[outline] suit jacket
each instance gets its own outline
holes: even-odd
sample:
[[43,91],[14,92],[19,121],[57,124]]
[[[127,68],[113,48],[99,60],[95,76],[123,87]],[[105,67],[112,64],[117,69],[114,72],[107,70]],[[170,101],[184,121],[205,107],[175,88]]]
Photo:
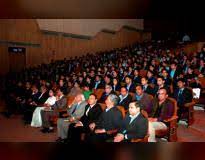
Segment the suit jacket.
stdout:
[[102,113],[99,118],[99,119],[96,123],[96,129],[105,129],[106,131],[115,129],[119,129],[122,122],[121,122],[123,118],[121,113],[118,109],[117,107],[114,107],[112,108],[106,112],[106,110],[102,112]]
[[88,112],[88,115],[86,115],[86,113],[88,109],[90,106],[88,103],[85,107],[84,115],[81,117],[80,121],[82,122],[84,127],[87,128],[89,127],[89,124],[94,122],[95,123],[99,118],[99,117],[103,111],[102,110],[101,106],[99,104],[95,104]]
[[152,87],[148,85],[146,89],[144,91],[145,93],[153,95],[154,93],[154,91]]
[[120,91],[121,88],[119,84],[115,86],[115,90],[114,89],[114,85],[112,85],[112,90],[115,92],[116,91]]
[[126,109],[124,110],[128,110],[129,106],[129,103],[132,102],[132,97],[129,93],[128,96],[120,102],[120,100],[118,104],[120,106],[122,106]]
[[54,105],[51,106],[51,108],[55,109],[53,110],[58,109],[63,109],[67,108],[67,97],[65,96],[63,96],[60,100],[56,101]]
[[145,110],[148,114],[149,116],[151,114],[152,110],[152,99],[150,99],[150,96],[146,93],[144,93],[141,99],[138,101],[141,105],[141,109]]
[[[182,73],[181,69],[178,67],[177,67],[174,74],[173,79],[175,82],[178,78],[177,77]],[[170,76],[171,70],[170,68],[169,74]]]
[[122,121],[122,125],[119,132],[123,134],[123,135],[127,135],[127,139],[130,140],[133,138],[144,138],[146,136],[148,129],[148,121],[141,113],[130,123],[131,118],[130,118],[129,114],[127,115],[126,116],[124,120]]
[[[41,105],[45,103],[49,96],[48,92],[45,92],[41,97],[39,96],[41,98],[38,98],[37,103],[39,105]],[[40,95],[41,95],[41,94],[40,93]]]
[[[96,90],[97,89],[104,89],[104,85],[105,86],[103,82],[101,81],[97,86]],[[94,86],[91,88],[95,88],[96,81],[92,84]]]
[[[136,93],[134,92],[136,91],[134,83],[132,83],[129,88],[128,92]],[[127,84],[125,87],[127,88]]]
[[158,98],[154,98],[153,103],[152,112],[151,117],[157,118],[158,121],[164,121],[164,120],[172,117],[174,112],[174,104],[168,99],[166,99],[164,103],[160,104],[162,105],[160,107],[159,104]]
[[38,103],[38,98],[40,97],[41,93],[39,92],[36,93],[31,95],[31,100],[34,102]]
[[139,75],[138,77],[134,77],[133,80],[134,83],[137,84],[141,84],[141,77]]
[[69,108],[67,112],[68,112],[69,115],[77,119],[79,119],[83,116],[85,109],[86,104],[87,106],[87,102],[86,101],[82,101],[78,106],[76,109],[76,105],[78,104],[74,104],[70,107],[72,108]]
[[193,99],[192,92],[192,91],[187,88],[184,88],[184,89],[181,95],[179,95],[179,88],[177,88],[174,92],[174,97],[177,101],[178,106],[181,107],[179,106],[184,106],[185,102],[186,103],[192,102],[192,97]]

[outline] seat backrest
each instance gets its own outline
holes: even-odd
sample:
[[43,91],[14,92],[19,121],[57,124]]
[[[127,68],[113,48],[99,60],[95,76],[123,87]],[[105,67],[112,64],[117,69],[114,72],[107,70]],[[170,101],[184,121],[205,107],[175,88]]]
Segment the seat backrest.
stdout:
[[168,97],[168,98],[174,105],[174,111],[173,116],[177,116],[177,112],[178,108],[177,106],[177,102],[174,98]]
[[135,101],[135,93],[131,92],[129,92],[129,94],[132,98],[133,101]]
[[106,104],[102,103],[99,103],[99,105],[100,105],[102,110],[104,111],[106,108]]
[[201,86],[204,90],[205,88],[205,77],[200,77],[198,78],[201,84]]
[[142,70],[139,71],[139,75],[142,77],[146,77],[147,73],[147,70],[140,69]]
[[96,89],[98,90],[94,90],[94,94],[96,95],[98,100],[100,99],[104,91],[104,89]]
[[75,96],[68,96],[67,99],[67,106],[70,106],[75,98]]
[[125,118],[126,114],[125,110],[123,106],[117,106],[117,107],[120,111],[122,113],[123,119]]

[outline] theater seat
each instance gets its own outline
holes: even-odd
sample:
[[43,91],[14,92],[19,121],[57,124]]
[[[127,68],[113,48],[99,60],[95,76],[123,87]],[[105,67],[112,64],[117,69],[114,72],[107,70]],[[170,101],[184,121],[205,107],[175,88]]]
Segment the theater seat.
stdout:
[[168,138],[166,139],[170,142],[176,142],[177,140],[177,118],[178,120],[177,112],[178,108],[177,105],[177,101],[173,98],[169,98],[171,97],[167,98],[174,104],[174,113],[172,117],[163,121],[165,122],[163,123],[167,124],[167,129],[161,130],[157,130],[155,131],[156,137],[163,138]]

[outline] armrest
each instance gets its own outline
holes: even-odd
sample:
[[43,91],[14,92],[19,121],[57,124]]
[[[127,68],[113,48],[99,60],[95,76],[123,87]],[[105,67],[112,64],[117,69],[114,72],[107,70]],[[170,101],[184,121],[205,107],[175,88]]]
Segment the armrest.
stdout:
[[117,129],[113,129],[113,130],[106,131],[107,134],[109,135],[116,134],[118,130]]
[[193,101],[189,103],[187,103],[183,106],[185,107],[191,107],[195,105],[195,102]]
[[178,119],[178,116],[173,116],[170,118],[163,121],[167,123],[168,122],[170,122]]
[[69,114],[65,113],[66,114],[62,114],[62,117],[65,118],[69,117]]

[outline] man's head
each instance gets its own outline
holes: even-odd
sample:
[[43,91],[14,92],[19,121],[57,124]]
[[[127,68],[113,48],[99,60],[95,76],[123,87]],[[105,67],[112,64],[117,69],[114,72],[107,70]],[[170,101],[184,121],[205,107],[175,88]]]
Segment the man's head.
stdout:
[[117,105],[118,104],[118,100],[119,100],[117,96],[114,94],[110,94],[105,101],[105,103],[107,107],[107,108],[111,108]]
[[158,95],[158,100],[161,101],[165,101],[168,97],[167,90],[165,88],[161,88],[160,90],[159,88]]
[[133,102],[129,104],[129,114],[133,116],[134,116],[138,113],[140,112],[140,104],[137,102]]
[[141,83],[143,86],[148,84],[148,81],[146,77],[142,77],[141,79]]
[[158,76],[157,79],[157,85],[159,86],[163,86],[165,82],[164,78],[162,76]]
[[113,78],[113,85],[117,85],[118,83],[118,79],[117,78]]
[[132,82],[132,80],[130,76],[126,76],[125,79],[125,83],[127,84],[131,84]]
[[121,91],[120,92],[123,97],[127,95],[128,91],[127,91],[126,87],[121,87]]
[[75,98],[76,103],[81,103],[79,102],[85,101],[85,99],[84,95],[80,93],[81,94],[77,94]]
[[163,69],[162,71],[162,75],[163,77],[167,77],[168,75],[168,73],[166,69]]
[[152,72],[154,71],[149,70],[147,73],[147,77],[150,78],[152,77],[154,73]]
[[143,95],[144,91],[143,90],[143,86],[141,85],[137,85],[136,88],[136,92],[138,96],[139,96]]
[[59,82],[59,86],[62,87],[64,85],[64,81],[61,79]]
[[41,93],[45,93],[47,90],[46,86],[41,86]]
[[88,101],[89,106],[90,105],[93,105],[97,103],[97,96],[94,94],[90,94]]
[[185,84],[185,80],[182,78],[180,78],[179,80],[178,78],[177,85],[180,89],[183,88],[184,88]]
[[139,71],[140,70],[136,69],[134,71],[134,76],[138,76],[139,75]]
[[60,88],[58,88],[56,92],[56,95],[59,97],[63,95],[63,90]]
[[109,85],[105,85],[105,92],[108,94],[110,94],[111,90],[112,92],[112,87]]
[[174,70],[176,69],[177,65],[174,61],[172,64],[171,62],[171,69]]

